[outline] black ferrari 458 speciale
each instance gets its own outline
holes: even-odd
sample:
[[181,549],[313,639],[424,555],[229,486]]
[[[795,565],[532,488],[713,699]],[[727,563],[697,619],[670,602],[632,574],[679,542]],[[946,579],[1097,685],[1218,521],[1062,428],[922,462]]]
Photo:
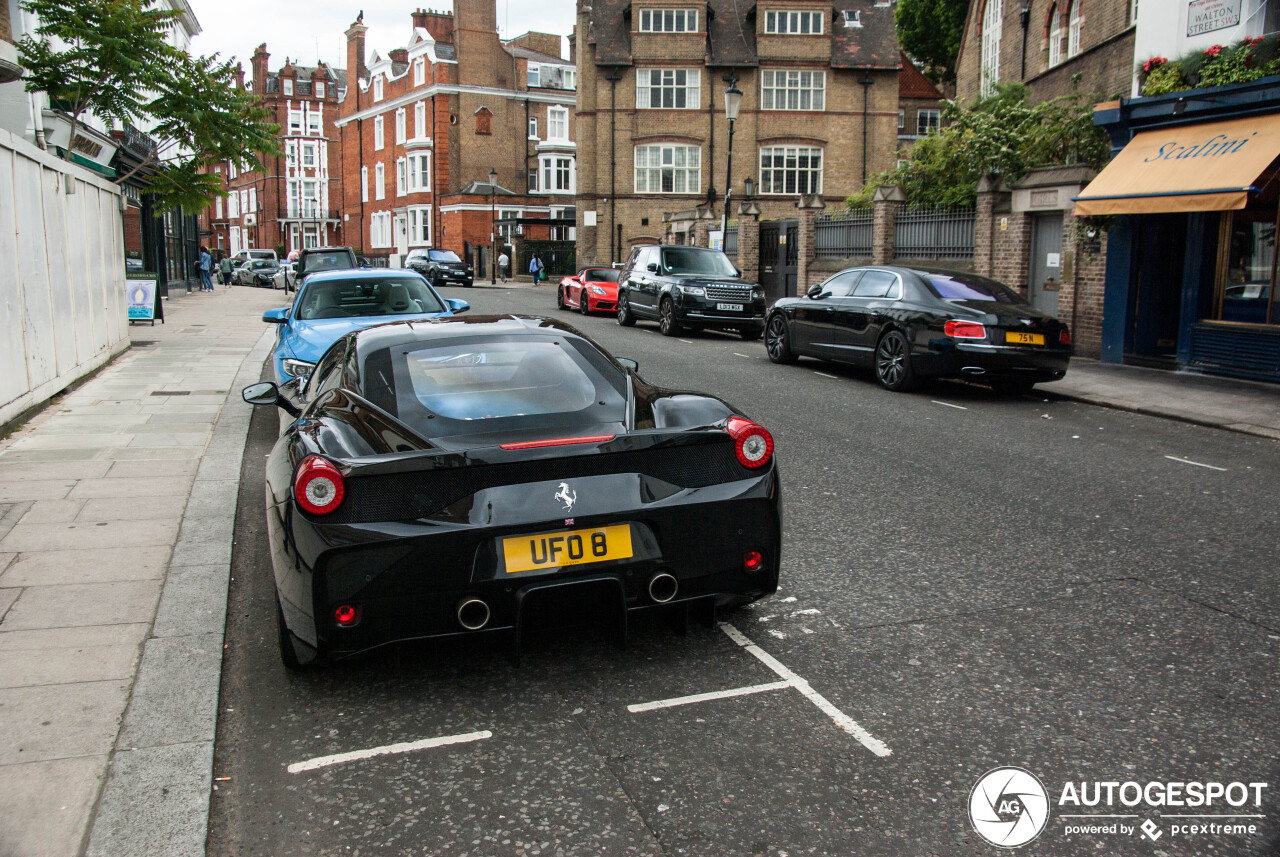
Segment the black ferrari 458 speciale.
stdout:
[[777,591],[781,527],[780,486],[771,434],[717,397],[655,388],[641,380],[632,361],[617,359],[572,327],[542,318],[494,316],[394,322],[354,332],[335,342],[296,391],[261,382],[244,390],[251,404],[280,406],[295,418],[280,437],[267,461],[266,508],[276,589],[282,659],[291,668],[358,653],[394,642],[502,630],[513,634],[518,648],[522,617],[531,603],[590,591],[616,606],[624,635],[628,612],[648,608],[705,609],[746,603]]

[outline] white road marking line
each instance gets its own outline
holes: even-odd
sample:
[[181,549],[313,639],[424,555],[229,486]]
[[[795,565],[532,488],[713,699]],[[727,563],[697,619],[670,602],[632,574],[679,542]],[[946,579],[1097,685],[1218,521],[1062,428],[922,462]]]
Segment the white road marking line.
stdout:
[[1228,472],[1228,468],[1223,468],[1190,460],[1169,455],[1166,455],[1165,458],[1181,463],[1196,466],[1221,472]]
[[289,765],[287,769],[290,774],[318,769],[323,767],[371,758],[383,755],[397,754],[443,746],[484,740],[493,736],[489,730],[470,733],[432,738],[320,757]]
[[687,344],[691,344],[693,343],[689,340],[680,339],[679,341]]
[[967,410],[967,407],[957,405],[937,400],[931,400],[932,403],[937,404],[948,407],[961,410]]
[[727,690],[717,691],[626,706],[629,712],[636,713],[685,705],[695,703],[742,696],[786,688],[792,686],[786,681],[779,681],[770,683],[743,687]]
[[834,379],[838,379],[837,376],[815,371],[814,374],[825,378]]
[[737,352],[733,352],[734,355],[737,356],[748,359],[751,359],[749,355],[743,354]]
[[874,754],[881,757],[889,756],[892,752],[888,746],[872,736],[855,721],[847,716],[811,687],[807,681],[797,675],[753,643],[735,627],[728,623],[721,623],[720,628],[732,640],[767,666],[831,718],[837,727],[848,732]]

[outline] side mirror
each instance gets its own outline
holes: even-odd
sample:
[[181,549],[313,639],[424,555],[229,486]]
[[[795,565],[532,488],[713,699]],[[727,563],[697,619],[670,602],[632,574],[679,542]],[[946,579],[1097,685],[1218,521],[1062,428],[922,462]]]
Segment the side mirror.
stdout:
[[464,313],[470,311],[470,304],[466,300],[449,298],[445,300],[453,313],[458,314]]
[[364,257],[360,257],[358,260],[358,267],[363,268],[372,268],[372,265],[368,259]]
[[650,262],[652,263],[648,263],[647,268],[648,271],[657,273],[658,267],[657,263]]
[[288,315],[289,309],[285,307],[268,310],[263,313],[262,320],[267,323],[276,324],[288,324]]
[[824,294],[821,283],[810,287],[806,293],[806,297],[813,299],[820,299]]
[[638,362],[631,358],[617,357],[616,361],[625,368],[633,372],[638,372],[639,366]]
[[242,389],[242,396],[244,401],[252,405],[275,405],[279,400],[279,392],[277,386],[271,382],[261,382]]

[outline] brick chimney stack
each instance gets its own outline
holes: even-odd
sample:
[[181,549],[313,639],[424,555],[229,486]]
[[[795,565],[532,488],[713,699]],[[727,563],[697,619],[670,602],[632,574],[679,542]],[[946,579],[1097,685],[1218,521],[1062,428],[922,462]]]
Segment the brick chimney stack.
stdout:
[[476,85],[504,88],[510,85],[514,70],[514,63],[511,57],[503,48],[498,36],[496,0],[455,0],[454,6],[455,34],[458,56],[458,77]]
[[237,63],[235,74],[238,90],[242,92],[244,91],[245,83],[245,72],[242,63],[238,62]]
[[354,85],[357,80],[365,77],[367,73],[365,43],[365,35],[368,28],[358,19],[345,33],[347,41],[347,72],[351,77],[352,91],[358,88]]
[[388,54],[389,58],[394,62],[403,63],[408,63],[408,56],[406,48],[401,47],[390,50]]
[[266,95],[266,82],[268,70],[269,54],[266,48],[266,43],[262,43],[255,50],[251,58],[251,63],[253,79],[253,92],[259,96]]
[[452,14],[447,12],[437,12],[433,10],[424,10],[419,8],[412,13],[413,27],[425,29],[435,41],[445,43],[452,43],[454,35],[454,19]]

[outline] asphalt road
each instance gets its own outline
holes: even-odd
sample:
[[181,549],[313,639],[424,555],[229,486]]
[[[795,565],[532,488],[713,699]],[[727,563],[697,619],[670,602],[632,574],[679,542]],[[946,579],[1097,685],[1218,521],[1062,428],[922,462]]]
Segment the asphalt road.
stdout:
[[[262,461],[275,436],[276,416],[261,409],[254,419],[242,477],[218,732],[210,855],[939,855],[996,853],[969,821],[970,791],[990,768],[1021,765],[1044,783],[1053,810],[1043,832],[1021,854],[1280,854],[1280,711],[1280,588],[1276,545],[1280,524],[1280,446],[1261,439],[1031,395],[1013,400],[961,383],[936,383],[907,396],[885,392],[867,374],[806,360],[785,368],[768,363],[762,345],[711,332],[665,340],[651,323],[623,330],[610,318],[563,315],[616,354],[635,358],[651,383],[716,393],[773,431],[784,482],[785,529],[781,592],[681,637],[657,618],[635,626],[626,652],[591,622],[550,629],[532,640],[518,669],[499,640],[405,648],[315,674],[288,675],[278,661],[262,506]],[[1066,782],[1266,782],[1261,807],[1058,806]],[[445,290],[484,312],[554,313],[554,292],[543,289]],[[325,756],[449,736],[472,740],[291,772],[288,766]],[[631,711],[634,704],[785,682],[786,686],[665,708]],[[1253,824],[1254,833],[1182,833],[1175,824]],[[1116,833],[1067,833],[1080,824],[1118,825]],[[1244,819],[1173,819],[1195,814],[1263,816]],[[1126,818],[1063,818],[1104,813]]]

